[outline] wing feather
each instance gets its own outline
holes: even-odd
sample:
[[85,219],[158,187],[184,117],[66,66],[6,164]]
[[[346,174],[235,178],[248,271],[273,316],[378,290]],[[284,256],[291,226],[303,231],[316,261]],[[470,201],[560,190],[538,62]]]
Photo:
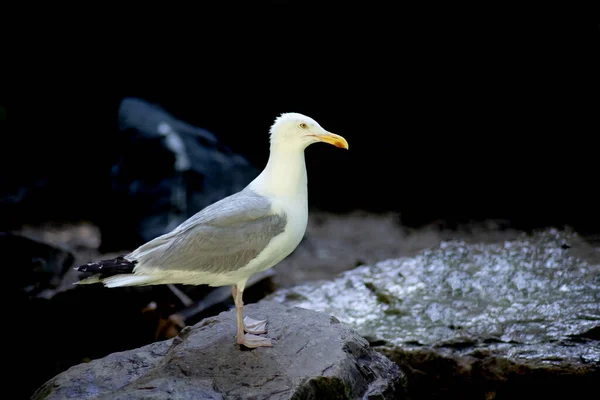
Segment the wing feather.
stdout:
[[138,261],[135,271],[168,270],[220,273],[238,270],[260,254],[272,239],[284,231],[286,224],[286,216],[273,213],[270,201],[266,198],[258,195],[247,188],[241,192],[225,198],[207,207],[188,219],[171,232],[161,236],[141,246],[125,258]]

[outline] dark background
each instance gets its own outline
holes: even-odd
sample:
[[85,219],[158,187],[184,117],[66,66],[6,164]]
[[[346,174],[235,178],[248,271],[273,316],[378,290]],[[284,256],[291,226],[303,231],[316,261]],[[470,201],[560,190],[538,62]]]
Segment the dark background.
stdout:
[[262,170],[268,155],[268,129],[274,118],[284,111],[302,112],[316,119],[324,127],[347,138],[351,149],[347,152],[317,144],[307,150],[310,205],[315,208],[341,213],[357,209],[399,212],[406,225],[418,225],[438,220],[451,223],[499,217],[521,228],[568,224],[581,231],[600,231],[597,189],[599,113],[598,79],[600,47],[598,21],[569,21],[516,10],[414,10],[340,6],[305,8],[297,2],[272,2],[252,14],[195,12],[196,23],[172,21],[164,28],[160,20],[151,20],[148,27],[114,26],[99,21],[79,35],[90,19],[65,28],[60,22],[26,35],[26,30],[14,31],[15,45],[3,72],[3,136],[2,157],[4,181],[14,185],[28,180],[53,193],[50,201],[39,202],[34,196],[26,213],[13,212],[3,220],[13,224],[31,221],[97,218],[120,210],[103,208],[97,179],[119,156],[116,112],[123,96],[134,96],[158,103],[178,118],[212,132]]
[[[0,203],[0,231],[17,229],[22,225],[128,218],[124,210],[110,205],[110,169],[123,153],[116,112],[123,97],[134,96],[159,104],[177,118],[210,131],[261,170],[268,158],[268,128],[279,113],[293,111],[312,116],[326,129],[344,136],[350,144],[349,152],[317,143],[306,150],[310,208],[340,213],[356,210],[399,212],[403,225],[416,227],[433,222],[452,227],[465,222],[499,219],[518,229],[569,225],[582,234],[600,234],[598,183],[598,135],[600,131],[600,32],[598,20],[572,20],[564,10],[486,5],[472,7],[417,5],[389,7],[327,3],[308,7],[305,2],[281,1],[243,6],[225,3],[225,9],[182,9],[146,3],[137,9],[35,5],[15,12],[6,4],[0,17],[3,45],[0,50],[0,183],[4,193],[14,194],[27,187],[24,200]],[[138,303],[148,304],[146,297],[119,298],[125,293],[94,288],[81,292],[95,300],[73,302],[54,298],[54,308],[33,313],[17,309],[17,318],[10,319],[16,341],[27,344],[15,372],[32,370],[29,391],[67,365],[52,366],[59,355],[45,355],[42,350],[61,354],[71,347],[74,362],[80,362],[82,343],[100,351],[112,338],[124,336],[139,322],[128,317],[114,324],[120,331],[90,330],[92,337],[77,333],[99,313],[110,319],[121,304],[139,311]],[[111,302],[98,301],[99,296],[113,296]],[[121,342],[122,350],[139,345]]]

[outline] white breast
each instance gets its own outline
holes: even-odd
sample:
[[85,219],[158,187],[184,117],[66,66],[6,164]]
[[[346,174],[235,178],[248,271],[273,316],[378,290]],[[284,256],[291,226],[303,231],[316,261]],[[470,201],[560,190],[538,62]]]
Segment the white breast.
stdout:
[[303,148],[288,149],[283,151],[272,148],[269,160],[264,170],[248,187],[260,195],[270,198],[272,212],[286,215],[287,224],[284,232],[273,238],[262,252],[245,267],[235,272],[239,276],[248,276],[272,267],[294,251],[304,236],[306,229],[308,217],[307,176]]
[[292,201],[288,199],[284,201],[275,201],[273,205],[273,210],[278,213],[285,213],[287,220],[287,225],[284,232],[273,239],[270,244],[274,250],[274,256],[280,257],[276,262],[280,261],[292,252],[298,245],[302,239],[306,231],[308,216],[307,202],[305,198],[299,198]]

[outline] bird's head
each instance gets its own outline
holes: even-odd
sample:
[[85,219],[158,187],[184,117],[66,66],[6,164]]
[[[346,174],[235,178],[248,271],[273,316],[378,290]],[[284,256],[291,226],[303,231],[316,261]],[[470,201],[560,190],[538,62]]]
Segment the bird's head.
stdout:
[[284,113],[276,119],[270,130],[271,136],[271,145],[279,148],[283,147],[293,149],[304,150],[308,145],[318,142],[323,142],[331,144],[337,147],[348,149],[348,143],[343,137],[329,132],[322,128],[314,119],[298,113]]

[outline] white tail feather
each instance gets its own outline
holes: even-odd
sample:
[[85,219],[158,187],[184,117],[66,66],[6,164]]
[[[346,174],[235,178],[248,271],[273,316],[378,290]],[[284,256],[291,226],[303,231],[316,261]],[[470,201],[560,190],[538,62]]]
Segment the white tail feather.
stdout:
[[126,286],[131,286],[146,285],[151,283],[153,277],[147,276],[140,276],[125,274],[121,274],[106,278],[102,281],[106,287],[110,288]]
[[102,281],[100,277],[102,275],[100,274],[96,274],[90,277],[86,278],[85,278],[77,282],[74,283],[76,284],[90,284],[99,283]]

